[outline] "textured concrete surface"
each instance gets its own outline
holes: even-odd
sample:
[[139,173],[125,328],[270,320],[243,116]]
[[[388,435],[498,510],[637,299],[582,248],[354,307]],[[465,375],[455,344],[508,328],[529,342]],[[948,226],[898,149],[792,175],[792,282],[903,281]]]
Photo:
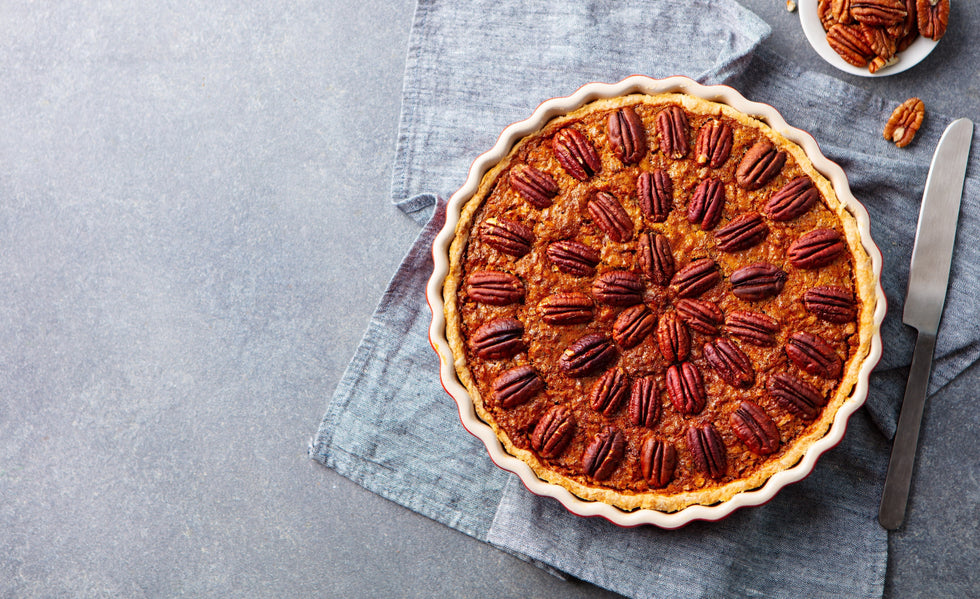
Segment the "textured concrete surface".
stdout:
[[[198,2],[141,5],[92,1],[59,4],[15,0],[0,7],[0,403],[0,597],[317,596],[593,597],[607,595],[587,584],[562,580],[373,495],[306,458],[306,445],[391,273],[418,230],[388,202],[388,194],[403,65],[414,2],[351,1],[280,3]],[[894,597],[975,595],[980,486],[972,431],[955,414],[970,409],[980,370],[974,369],[928,405],[920,466],[907,527],[893,535],[887,593]],[[916,93],[935,109],[980,120],[979,6],[957,3],[961,18],[926,64],[903,75],[875,80],[846,76],[819,62],[781,0],[744,0],[775,29],[770,45],[797,60],[898,101]]]

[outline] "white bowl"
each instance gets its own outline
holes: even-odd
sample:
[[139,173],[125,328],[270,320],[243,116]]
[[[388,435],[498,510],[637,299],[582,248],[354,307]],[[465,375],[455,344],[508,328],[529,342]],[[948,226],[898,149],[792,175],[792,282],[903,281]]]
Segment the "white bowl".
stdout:
[[897,54],[899,60],[894,64],[882,68],[874,73],[869,72],[868,67],[858,67],[850,64],[832,49],[826,38],[826,33],[820,21],[817,10],[818,0],[800,0],[798,10],[803,31],[808,41],[815,51],[827,62],[836,68],[849,74],[866,77],[884,77],[900,73],[911,68],[920,62],[930,54],[938,42],[920,35],[906,50]]
[[708,100],[723,103],[760,120],[803,148],[817,170],[830,180],[840,200],[855,217],[864,247],[871,258],[876,281],[880,281],[882,260],[880,251],[870,237],[868,212],[851,194],[843,169],[823,156],[813,138],[803,131],[790,127],[774,108],[768,105],[749,101],[732,88],[720,85],[703,86],[685,77],[672,77],[660,80],[634,75],[616,84],[589,83],[569,96],[545,101],[526,120],[507,126],[492,149],[475,159],[463,186],[448,200],[446,222],[433,244],[434,271],[428,283],[426,293],[433,316],[429,331],[430,341],[440,359],[441,383],[457,404],[463,426],[483,442],[493,462],[505,470],[515,473],[532,493],[556,499],[570,511],[581,516],[601,516],[621,526],[650,524],[665,528],[677,528],[695,520],[719,520],[741,507],[760,505],[770,500],[784,486],[802,479],[812,471],[819,456],[836,445],[843,437],[849,417],[865,402],[868,389],[868,376],[881,357],[881,343],[878,331],[886,309],[885,297],[879,283],[876,287],[877,304],[874,313],[874,332],[869,354],[861,366],[858,380],[850,397],[842,404],[827,434],[811,446],[795,466],[777,473],[759,488],[734,495],[731,499],[711,506],[694,505],[672,514],[644,508],[628,512],[604,503],[582,500],[563,487],[540,480],[527,464],[507,453],[491,428],[476,415],[472,398],[456,376],[453,354],[446,337],[446,323],[444,314],[443,285],[449,269],[449,250],[463,205],[474,195],[484,175],[522,138],[538,130],[551,119],[576,109],[594,100],[636,93],[655,94],[667,92],[682,92]]

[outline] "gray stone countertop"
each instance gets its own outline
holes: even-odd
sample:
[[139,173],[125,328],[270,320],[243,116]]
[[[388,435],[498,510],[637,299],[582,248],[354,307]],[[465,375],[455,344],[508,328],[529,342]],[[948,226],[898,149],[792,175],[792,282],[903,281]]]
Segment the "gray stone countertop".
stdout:
[[[0,8],[0,406],[0,597],[321,596],[476,597],[611,597],[585,582],[565,581],[375,496],[307,458],[306,446],[389,278],[419,229],[389,203],[389,185],[412,1],[338,0],[321,3],[186,2],[182,4],[83,2],[60,4],[14,0]],[[929,403],[907,526],[891,536],[887,597],[977,596],[980,588],[975,568],[980,549],[976,430],[963,430],[956,412],[971,409],[980,371],[976,366]],[[974,2],[954,2],[955,25],[931,57],[913,71],[880,80],[848,76],[824,64],[805,43],[796,15],[786,12],[783,0],[743,0],[775,30],[767,44],[806,67],[832,74],[895,101],[918,94],[932,110],[980,120],[980,8]],[[973,474],[951,483],[945,476],[966,458]]]

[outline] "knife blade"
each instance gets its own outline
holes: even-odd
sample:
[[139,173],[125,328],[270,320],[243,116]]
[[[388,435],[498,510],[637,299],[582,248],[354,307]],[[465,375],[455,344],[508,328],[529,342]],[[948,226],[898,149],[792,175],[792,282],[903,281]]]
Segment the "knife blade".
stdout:
[[894,440],[879,511],[879,522],[886,529],[893,530],[901,526],[905,516],[919,433],[938,330],[944,305],[960,204],[973,132],[973,123],[968,119],[958,119],[950,124],[944,132],[933,156],[925,186],[912,254],[908,286],[902,321],[918,331],[905,393]]

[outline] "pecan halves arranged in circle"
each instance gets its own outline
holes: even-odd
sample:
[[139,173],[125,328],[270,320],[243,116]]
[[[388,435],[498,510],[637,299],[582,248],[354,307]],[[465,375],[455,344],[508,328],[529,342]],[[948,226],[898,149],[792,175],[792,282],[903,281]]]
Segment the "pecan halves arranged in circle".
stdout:
[[768,200],[763,209],[763,213],[774,221],[781,222],[795,219],[809,211],[820,199],[820,193],[811,180],[805,176],[800,176],[788,182]]
[[688,222],[699,225],[704,230],[712,229],[719,223],[725,204],[725,188],[723,183],[717,179],[710,178],[702,181],[696,188],[688,204],[687,213]]
[[588,202],[587,207],[588,212],[596,226],[606,234],[613,241],[621,243],[632,239],[634,230],[633,223],[629,215],[618,200],[610,193],[601,190]]
[[751,191],[760,189],[775,177],[782,170],[787,158],[786,152],[776,149],[772,142],[765,138],[761,138],[744,155],[736,171],[736,181],[741,188]]
[[916,5],[918,30],[923,36],[931,39],[937,41],[943,37],[948,25],[950,6],[949,0],[917,0]]
[[841,376],[842,368],[842,361],[833,346],[821,337],[807,332],[800,331],[795,333],[788,338],[785,347],[786,353],[792,362],[805,372],[812,375],[828,379],[836,379]]
[[729,422],[733,431],[749,450],[758,455],[767,455],[776,451],[780,444],[780,433],[774,421],[759,405],[751,401],[744,400],[730,417]]
[[563,405],[556,405],[543,415],[534,428],[530,436],[531,447],[545,458],[555,458],[562,454],[568,446],[574,435],[576,424],[574,417],[569,408]]
[[627,106],[610,114],[607,121],[607,134],[613,150],[617,157],[625,164],[636,164],[643,158],[647,151],[647,140],[646,131],[642,121],[632,107]]
[[684,298],[674,302],[674,307],[677,313],[687,324],[693,330],[705,335],[717,335],[720,331],[720,327],[724,318],[724,314],[716,303],[705,300]]
[[580,131],[570,128],[564,128],[559,131],[552,140],[552,146],[555,157],[567,173],[577,180],[586,181],[601,170],[601,160],[592,144]]
[[703,258],[694,261],[675,274],[670,284],[676,291],[678,297],[683,298],[697,297],[709,290],[721,279],[721,274],[715,262],[709,258]]
[[499,375],[492,381],[493,398],[497,405],[507,409],[519,406],[527,402],[545,388],[544,382],[533,368],[526,365],[512,367]]
[[707,362],[723,381],[736,388],[748,388],[754,383],[755,373],[752,363],[748,356],[732,342],[722,338],[704,346],[703,353]]
[[593,297],[602,304],[613,306],[631,306],[642,302],[644,287],[639,275],[630,271],[614,270],[600,274],[593,283],[591,289]]
[[822,320],[833,323],[841,324],[853,321],[857,314],[857,306],[853,292],[847,289],[837,286],[816,286],[804,293],[803,300],[806,310]]
[[656,327],[657,317],[645,304],[638,304],[622,311],[613,324],[613,338],[622,349],[630,349],[640,344]]
[[675,266],[669,241],[663,234],[648,232],[640,235],[637,250],[637,261],[643,273],[656,285],[667,286],[670,282],[675,272]]
[[669,397],[676,411],[681,414],[688,415],[694,415],[699,413],[704,409],[707,400],[702,375],[696,366],[690,362],[682,362],[668,368],[665,379]]
[[466,294],[469,299],[478,303],[500,306],[507,305],[520,301],[524,296],[525,291],[521,280],[515,275],[499,271],[486,270],[473,272],[467,278]]
[[607,426],[594,437],[586,448],[582,460],[583,473],[598,481],[608,479],[620,464],[625,453],[626,447],[626,440],[622,432],[611,426]]
[[630,382],[627,373],[619,368],[612,368],[596,381],[591,388],[589,396],[589,406],[595,411],[607,416],[613,415],[624,403],[630,392]]
[[748,301],[758,301],[772,297],[780,293],[787,279],[787,273],[772,264],[761,262],[740,268],[731,274],[729,278],[733,294],[740,299]]
[[829,264],[846,251],[847,247],[845,242],[836,230],[827,228],[823,228],[810,231],[794,241],[789,248],[787,254],[788,260],[793,266],[806,269],[818,268]]
[[897,147],[902,148],[910,144],[920,127],[924,118],[924,103],[918,97],[913,97],[900,104],[890,115],[883,132],[884,138],[894,143]]
[[525,346],[522,337],[524,330],[523,323],[513,318],[505,317],[488,321],[475,330],[470,339],[471,348],[478,357],[488,360],[507,359],[524,350]]
[[770,347],[776,344],[775,336],[780,326],[777,320],[763,313],[750,311],[734,311],[728,314],[725,324],[725,332],[729,335],[756,346],[765,347]]
[[565,273],[576,276],[589,276],[594,274],[596,266],[600,263],[601,255],[597,250],[585,244],[575,240],[559,240],[549,244],[546,253],[549,260],[560,270]]
[[637,179],[637,197],[642,213],[656,222],[664,222],[668,217],[673,207],[673,184],[669,174],[663,169],[657,169],[651,172],[642,172]]
[[767,382],[766,388],[770,396],[782,407],[802,418],[809,420],[813,420],[827,403],[827,399],[819,390],[808,383],[790,374],[777,374],[770,377]]
[[686,114],[680,106],[671,106],[662,110],[657,114],[655,122],[659,137],[660,148],[664,155],[674,159],[682,159],[689,153],[689,126]]
[[729,158],[733,145],[733,135],[731,127],[727,124],[717,120],[710,120],[701,127],[698,135],[695,148],[695,158],[697,163],[701,165],[707,164],[710,168],[717,168],[723,165]]
[[695,465],[703,473],[716,480],[724,477],[727,471],[727,451],[720,435],[711,423],[700,426],[693,426],[688,429],[686,436],[687,445]]
[[677,461],[677,454],[674,446],[651,435],[645,440],[640,453],[640,463],[642,475],[651,488],[661,488],[665,486],[672,480]]
[[657,327],[657,341],[662,356],[669,362],[679,362],[687,359],[691,348],[691,341],[687,326],[675,311],[669,311],[662,316]]
[[661,406],[659,396],[659,388],[656,378],[652,376],[644,376],[635,379],[632,384],[628,410],[630,422],[634,425],[653,428],[659,420],[661,413]]
[[594,302],[587,294],[579,292],[565,292],[551,295],[543,299],[538,305],[542,318],[546,323],[554,325],[568,325],[589,323],[594,317]]
[[513,168],[509,174],[509,182],[511,187],[517,191],[519,195],[536,208],[544,209],[552,205],[554,199],[559,192],[559,187],[550,175],[528,165],[520,165]]
[[732,219],[729,223],[715,232],[716,248],[726,252],[735,252],[747,249],[759,244],[767,237],[769,230],[762,216],[756,212],[749,212]]
[[574,378],[587,376],[603,368],[617,357],[617,352],[611,339],[603,334],[593,333],[584,336],[574,342],[566,348],[559,359],[559,368],[569,376]]
[[492,217],[485,220],[480,229],[480,239],[488,245],[501,252],[517,257],[521,257],[530,252],[534,239],[534,235],[531,228],[515,221],[500,218]]

